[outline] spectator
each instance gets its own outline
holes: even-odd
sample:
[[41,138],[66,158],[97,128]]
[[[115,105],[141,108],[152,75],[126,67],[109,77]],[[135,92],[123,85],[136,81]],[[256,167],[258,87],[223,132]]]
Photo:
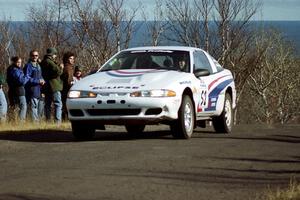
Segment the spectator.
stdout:
[[82,78],[82,71],[81,66],[77,65],[75,68],[73,76],[73,84],[81,80]]
[[37,84],[41,83],[39,79],[30,78],[23,73],[22,66],[22,60],[21,58],[16,56],[11,59],[12,63],[13,64],[9,66],[7,70],[7,81],[9,89],[8,91],[8,95],[10,106],[10,111],[14,111],[17,104],[19,108],[19,117],[20,121],[24,122],[26,118],[27,105],[26,101],[25,92],[25,84],[29,81],[33,83]]
[[0,123],[6,121],[7,107],[7,103],[5,95],[3,91],[3,86],[5,82],[5,79],[1,71],[0,73]]
[[42,77],[42,73],[41,68],[38,62],[39,56],[39,54],[37,50],[32,50],[30,53],[30,57],[28,63],[25,65],[24,70],[24,74],[29,77],[32,79],[30,80],[36,80],[36,79],[40,80],[39,83],[28,81],[26,85],[25,84],[26,96],[26,97],[29,103],[30,101],[32,121],[37,122],[40,120],[40,111],[44,109],[39,106],[43,105],[40,101],[42,100],[41,91],[41,86],[44,85],[45,81]]
[[63,56],[63,63],[64,67],[63,72],[61,76],[62,81],[63,81],[62,100],[63,107],[62,111],[62,115],[63,119],[67,119],[67,112],[66,105],[67,95],[73,83],[74,66],[75,62],[75,57],[74,53],[70,52],[66,52]]
[[42,73],[42,77],[44,78],[45,82],[44,93],[45,91],[45,110],[46,120],[50,120],[51,118],[51,108],[52,102],[54,102],[55,112],[55,122],[59,124],[61,123],[62,109],[61,92],[63,88],[63,86],[62,81],[60,77],[63,71],[63,65],[58,65],[56,61],[58,51],[54,48],[48,48],[43,60],[41,63]]

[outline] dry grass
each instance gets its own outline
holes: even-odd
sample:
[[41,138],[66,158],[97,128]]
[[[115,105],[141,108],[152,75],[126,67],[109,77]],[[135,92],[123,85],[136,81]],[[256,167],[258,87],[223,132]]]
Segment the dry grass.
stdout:
[[277,189],[275,192],[270,190],[265,194],[263,199],[268,200],[300,200],[300,185],[295,179],[291,179],[291,180],[289,184],[288,188],[285,188]]
[[15,132],[21,131],[40,130],[69,130],[71,129],[70,124],[69,122],[65,122],[59,125],[54,123],[51,123],[43,121],[44,122],[36,123],[27,122],[25,123],[15,123],[17,122],[11,123],[0,123],[0,133],[10,131],[8,132],[17,131]]

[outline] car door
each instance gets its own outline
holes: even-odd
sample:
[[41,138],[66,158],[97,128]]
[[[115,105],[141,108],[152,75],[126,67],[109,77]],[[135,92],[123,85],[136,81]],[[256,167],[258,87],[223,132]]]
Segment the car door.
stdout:
[[197,107],[197,116],[208,116],[212,115],[217,112],[216,111],[217,98],[216,97],[211,95],[211,88],[214,84],[214,80],[218,79],[219,75],[217,72],[216,66],[213,63],[208,54],[207,54],[203,51],[199,50],[195,50],[193,54],[194,64],[193,68],[194,72],[199,69],[204,69],[208,71],[209,75],[205,76],[201,76],[197,78],[200,80],[200,84],[205,85],[204,89],[200,92],[200,96],[199,101]]

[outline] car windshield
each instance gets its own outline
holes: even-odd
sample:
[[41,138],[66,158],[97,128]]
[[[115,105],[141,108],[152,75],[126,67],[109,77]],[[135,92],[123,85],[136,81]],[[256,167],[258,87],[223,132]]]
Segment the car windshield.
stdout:
[[190,71],[189,55],[189,51],[157,50],[141,50],[137,51],[125,51],[118,54],[102,67],[100,71],[118,70],[123,69],[159,69],[172,70],[188,72]]

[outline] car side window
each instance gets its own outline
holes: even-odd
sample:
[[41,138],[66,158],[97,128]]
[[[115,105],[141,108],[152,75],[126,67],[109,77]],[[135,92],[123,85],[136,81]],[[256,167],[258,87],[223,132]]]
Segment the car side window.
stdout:
[[211,56],[210,57],[211,59],[214,63],[216,67],[218,73],[219,72],[221,71],[224,70],[222,66],[218,63],[218,61]]
[[211,73],[213,73],[211,66],[209,62],[209,61],[204,53],[200,51],[195,51],[193,55],[194,55],[194,71],[198,69],[206,69]]

